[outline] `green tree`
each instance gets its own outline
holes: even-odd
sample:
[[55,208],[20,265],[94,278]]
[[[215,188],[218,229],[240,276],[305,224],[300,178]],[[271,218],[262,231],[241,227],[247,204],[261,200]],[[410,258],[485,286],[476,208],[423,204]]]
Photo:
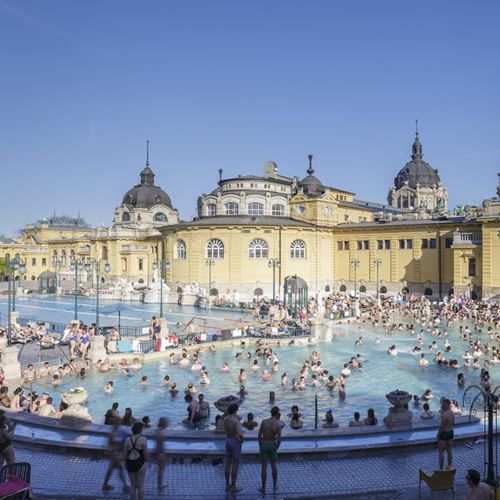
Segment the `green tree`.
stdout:
[[7,273],[7,266],[6,259],[4,258],[0,258],[0,276],[5,276]]

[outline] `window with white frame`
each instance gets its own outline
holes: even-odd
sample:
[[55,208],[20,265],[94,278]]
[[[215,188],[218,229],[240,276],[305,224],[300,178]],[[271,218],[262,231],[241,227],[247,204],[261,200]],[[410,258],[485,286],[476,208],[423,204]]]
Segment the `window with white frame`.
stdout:
[[224,245],[222,241],[218,239],[212,239],[207,243],[207,248],[206,257],[209,259],[224,259]]
[[291,254],[291,258],[296,259],[305,259],[305,252],[306,248],[305,244],[303,240],[295,240],[291,243],[290,250]]
[[183,240],[179,240],[177,241],[176,252],[176,259],[186,259],[186,245],[184,241]]
[[263,204],[257,202],[253,202],[248,204],[248,215],[263,215]]
[[207,205],[207,216],[215,216],[217,213],[217,207],[215,203],[211,203]]
[[225,204],[225,214],[228,215],[237,215],[239,212],[239,207],[237,203],[231,202],[229,202]]
[[269,255],[269,251],[267,242],[261,239],[255,239],[250,242],[249,247],[249,258],[254,259],[267,259]]
[[285,212],[285,208],[284,205],[280,204],[275,204],[273,205],[272,206],[272,215],[275,216],[283,216]]

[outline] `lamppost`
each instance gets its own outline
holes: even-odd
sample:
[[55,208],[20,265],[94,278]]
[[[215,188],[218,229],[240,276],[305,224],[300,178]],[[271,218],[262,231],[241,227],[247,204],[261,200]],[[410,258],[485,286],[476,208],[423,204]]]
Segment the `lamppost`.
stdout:
[[75,257],[70,265],[70,270],[75,272],[74,281],[75,281],[74,300],[74,319],[77,320],[78,318],[78,274],[79,268],[83,268],[86,270],[88,270],[90,266],[87,267],[83,259],[78,259]]
[[275,281],[276,268],[280,268],[281,264],[279,260],[275,258],[271,258],[268,262],[268,267],[273,269],[273,274],[273,286],[272,284],[273,295],[271,303],[274,304],[276,298],[275,289],[276,279]]
[[490,388],[482,387],[478,385],[470,385],[465,391],[463,397],[463,407],[469,404],[469,422],[471,417],[476,415],[477,410],[482,409],[484,414],[487,418],[485,420],[486,440],[485,440],[487,448],[485,455],[485,459],[486,477],[485,482],[497,491],[497,476],[496,471],[497,441],[494,435],[497,427],[496,422],[500,386],[496,386],[493,390]]
[[26,265],[27,261],[25,258],[24,263],[18,253],[12,261],[12,280],[13,278],[12,285],[12,312],[15,312],[16,308],[15,301],[16,297],[15,274],[16,271],[19,271],[19,279],[21,279],[21,275],[26,272]]
[[[95,334],[99,336],[99,297],[100,275],[100,267],[101,259],[90,258],[90,262],[85,264],[85,268],[87,271],[92,269],[92,266],[95,266],[96,274],[96,323]],[[104,272],[109,273],[111,269],[111,265],[107,262],[104,266]]]
[[170,269],[170,262],[166,260],[162,259],[160,259],[158,263],[156,261],[153,265],[153,271],[160,270],[160,318],[163,318],[163,282],[165,271],[166,270]]
[[295,283],[295,295],[294,314],[294,318],[297,318],[297,308],[298,290],[298,278],[296,274],[292,277],[294,277]]
[[351,266],[354,270],[354,295],[355,301],[357,298],[357,268],[360,267],[360,263],[359,259],[356,258],[351,260]]
[[373,263],[376,269],[376,287],[377,289],[376,294],[377,300],[379,297],[379,269],[382,265],[382,261],[380,259],[376,259]]
[[206,266],[208,266],[209,277],[208,296],[208,300],[207,304],[209,308],[210,306],[211,300],[211,296],[212,276],[212,268],[215,264],[215,260],[211,259],[207,259],[206,262]]
[[6,262],[8,281],[8,308],[7,331],[7,344],[9,347],[12,345],[11,338],[11,313],[15,311],[15,288],[12,282],[16,269],[21,274],[26,273],[26,261],[23,262],[19,255],[17,255],[11,260],[7,255]]
[[61,287],[61,268],[63,264],[63,263],[62,259],[53,258],[53,266],[56,268],[57,272],[57,286],[60,287]]

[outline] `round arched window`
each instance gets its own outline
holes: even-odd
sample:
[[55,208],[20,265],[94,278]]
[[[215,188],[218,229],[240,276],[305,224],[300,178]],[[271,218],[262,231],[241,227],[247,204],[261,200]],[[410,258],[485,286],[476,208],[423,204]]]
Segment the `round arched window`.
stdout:
[[208,259],[224,259],[224,245],[222,241],[218,239],[213,239],[208,242],[206,255]]
[[268,246],[267,242],[261,239],[255,239],[250,242],[249,247],[249,258],[254,259],[267,259],[269,255]]
[[430,288],[426,288],[424,292],[424,295],[427,296],[432,296],[433,294],[433,290]]
[[158,222],[165,222],[168,220],[166,215],[162,212],[157,212],[159,213],[155,213],[153,217],[153,221]]
[[237,203],[231,202],[229,202],[225,204],[225,215],[238,215],[239,211],[239,207]]
[[248,215],[263,215],[263,204],[255,202],[251,203],[249,203],[248,208]]
[[273,204],[272,207],[272,215],[275,216],[284,216],[285,214],[285,209],[284,205],[280,204]]
[[291,254],[291,258],[296,259],[304,259],[305,257],[305,252],[306,248],[305,244],[303,240],[295,240],[291,243],[290,250]]
[[346,292],[346,290],[347,290],[345,285],[341,285],[340,288],[340,292]]

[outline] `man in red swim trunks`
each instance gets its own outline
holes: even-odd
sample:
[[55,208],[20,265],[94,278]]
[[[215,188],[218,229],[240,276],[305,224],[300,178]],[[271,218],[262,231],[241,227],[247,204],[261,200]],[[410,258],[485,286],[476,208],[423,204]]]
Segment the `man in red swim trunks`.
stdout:
[[228,414],[224,419],[223,423],[226,436],[226,441],[225,445],[226,453],[225,478],[226,486],[226,491],[236,492],[240,491],[242,488],[236,485],[236,482],[238,471],[243,439],[242,426],[237,416],[238,406],[237,404],[231,404],[228,408],[227,412]]

